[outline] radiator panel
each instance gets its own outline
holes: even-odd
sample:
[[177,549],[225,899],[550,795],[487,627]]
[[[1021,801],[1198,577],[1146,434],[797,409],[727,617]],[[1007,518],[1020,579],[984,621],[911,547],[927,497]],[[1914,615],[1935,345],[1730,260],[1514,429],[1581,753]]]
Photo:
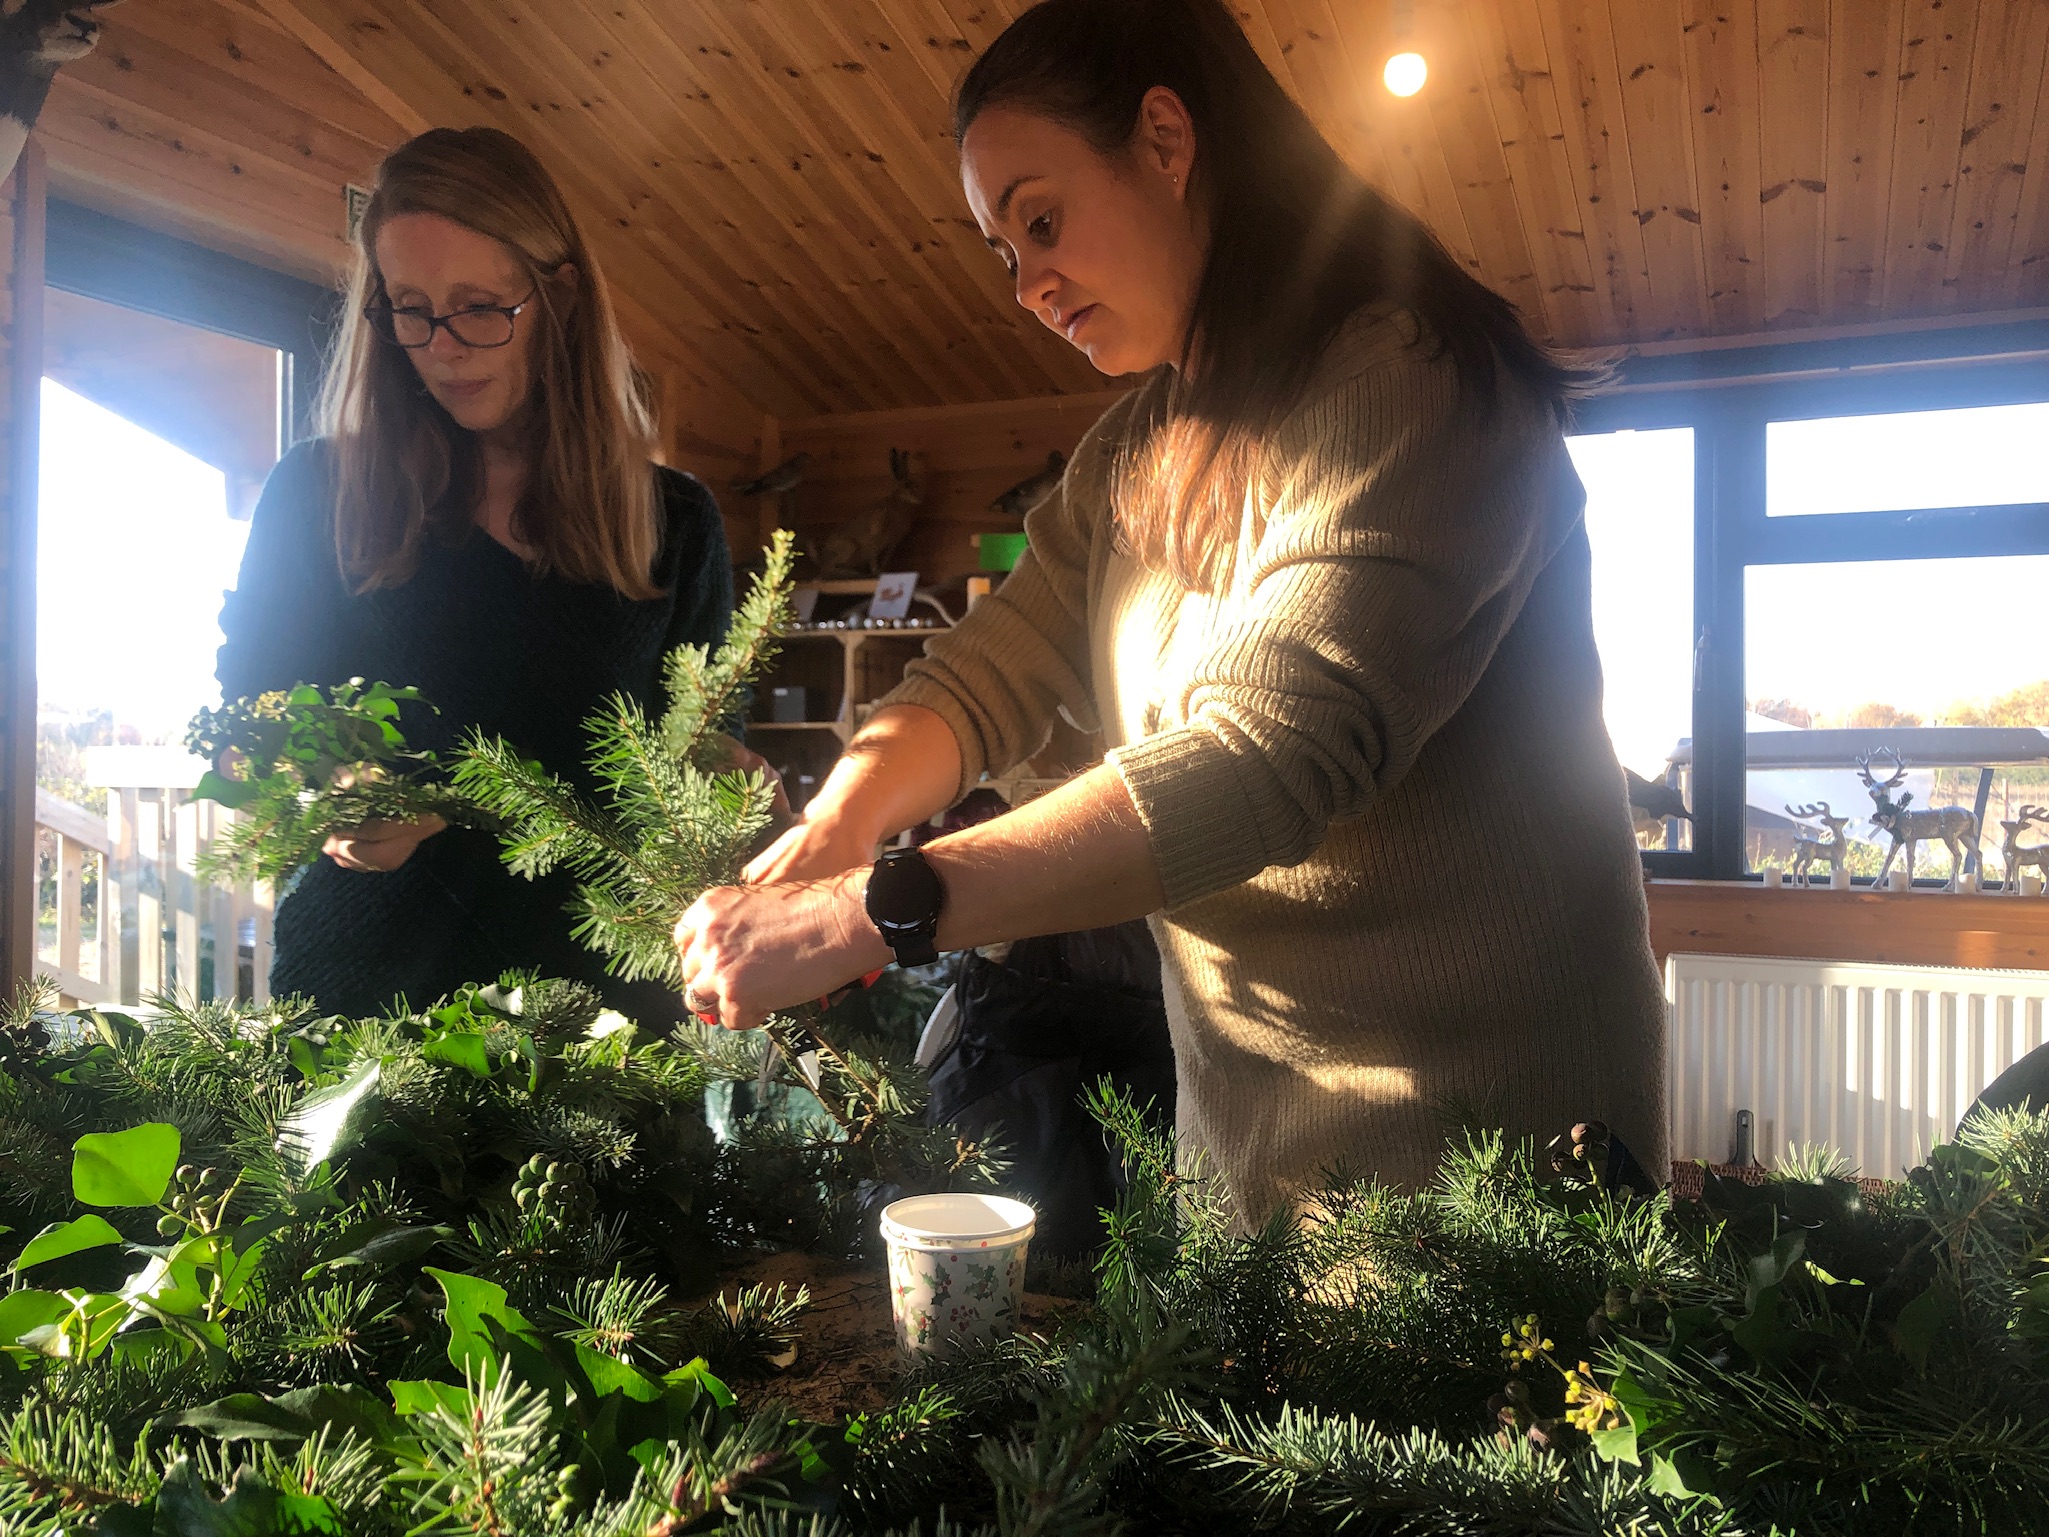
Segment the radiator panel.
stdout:
[[1755,1115],[1755,1153],[1765,1163],[1782,1162],[1789,1144],[1827,1143],[1867,1176],[1896,1177],[1949,1135],[1978,1092],[2012,1062],[2043,1042],[2049,973],[1861,964],[1720,956],[1672,955],[1667,962],[1671,1157],[1722,1162],[1731,1155],[1736,1113],[1747,1108]]

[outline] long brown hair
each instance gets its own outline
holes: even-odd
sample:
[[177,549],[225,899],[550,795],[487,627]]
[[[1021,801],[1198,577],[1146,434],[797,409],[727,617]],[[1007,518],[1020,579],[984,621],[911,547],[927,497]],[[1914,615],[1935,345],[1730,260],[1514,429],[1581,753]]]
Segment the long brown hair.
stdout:
[[[390,218],[407,213],[435,213],[500,242],[514,254],[533,283],[533,463],[511,524],[516,538],[536,551],[535,567],[582,582],[605,583],[631,599],[657,596],[651,577],[659,542],[652,457],[656,427],[596,263],[556,183],[528,147],[498,129],[431,129],[400,146],[382,161],[356,236],[356,257],[340,341],[321,404],[322,431],[333,440],[336,470],[335,541],[344,578],[359,592],[403,583],[417,570],[427,538],[466,535],[481,482],[478,445],[426,391],[407,356],[378,337],[362,311],[388,298],[375,256],[378,234]],[[555,277],[567,262],[574,278]]]
[[1196,126],[1196,157],[1188,185],[1208,214],[1209,246],[1178,368],[1162,389],[1149,390],[1117,483],[1118,538],[1133,554],[1198,589],[1222,581],[1240,525],[1244,487],[1263,434],[1298,400],[1322,354],[1351,314],[1378,301],[1407,311],[1419,342],[1451,356],[1462,387],[1491,405],[1499,367],[1549,401],[1561,421],[1583,377],[1531,339],[1512,304],[1467,274],[1418,220],[1355,175],[1265,66],[1221,0],[1046,0],[1021,14],[976,61],[958,86],[953,106],[956,142],[990,106],[1010,106],[1067,126],[1107,157],[1128,151],[1146,91],[1161,85],[1178,94]]

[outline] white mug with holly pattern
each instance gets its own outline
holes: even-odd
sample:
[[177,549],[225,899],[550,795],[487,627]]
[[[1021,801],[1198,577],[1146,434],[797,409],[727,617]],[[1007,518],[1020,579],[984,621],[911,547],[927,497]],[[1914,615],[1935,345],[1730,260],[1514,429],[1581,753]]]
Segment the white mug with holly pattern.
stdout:
[[887,1249],[893,1319],[900,1351],[909,1356],[931,1356],[958,1344],[984,1342],[1004,1337],[1019,1328],[1027,1250],[1037,1220],[1033,1208],[1019,1200],[983,1194],[949,1193],[905,1198],[889,1205],[881,1215],[881,1230]]

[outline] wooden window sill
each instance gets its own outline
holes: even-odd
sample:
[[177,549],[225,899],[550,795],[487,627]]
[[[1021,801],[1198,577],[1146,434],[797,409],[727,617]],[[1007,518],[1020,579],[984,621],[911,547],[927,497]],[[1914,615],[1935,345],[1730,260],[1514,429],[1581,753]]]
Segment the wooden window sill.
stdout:
[[1676,952],[2028,970],[2049,969],[2049,898],[2017,895],[1948,893],[1933,889],[1905,892],[1762,887],[1761,883],[1653,879],[1646,881],[1652,945],[1659,962]]

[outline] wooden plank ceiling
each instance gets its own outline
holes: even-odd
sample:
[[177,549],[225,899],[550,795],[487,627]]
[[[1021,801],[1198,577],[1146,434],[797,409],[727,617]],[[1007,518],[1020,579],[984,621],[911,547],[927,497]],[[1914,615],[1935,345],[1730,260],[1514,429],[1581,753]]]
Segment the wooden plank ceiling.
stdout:
[[[164,217],[300,267],[331,267],[339,256],[340,181],[360,178],[381,148],[430,123],[495,123],[527,138],[575,190],[641,348],[742,412],[785,418],[1089,391],[1103,386],[1081,358],[1023,314],[964,211],[946,120],[951,82],[1026,0],[133,0],[113,15],[101,53],[63,75],[45,127],[56,184],[166,206]],[[1619,345],[2027,309],[2049,299],[2049,0],[1416,0],[1415,42],[1432,69],[1421,96],[1400,102],[1379,85],[1379,64],[1394,46],[1386,0],[1236,0],[1253,42],[1357,168],[1421,215],[1459,258],[1562,344]]]

